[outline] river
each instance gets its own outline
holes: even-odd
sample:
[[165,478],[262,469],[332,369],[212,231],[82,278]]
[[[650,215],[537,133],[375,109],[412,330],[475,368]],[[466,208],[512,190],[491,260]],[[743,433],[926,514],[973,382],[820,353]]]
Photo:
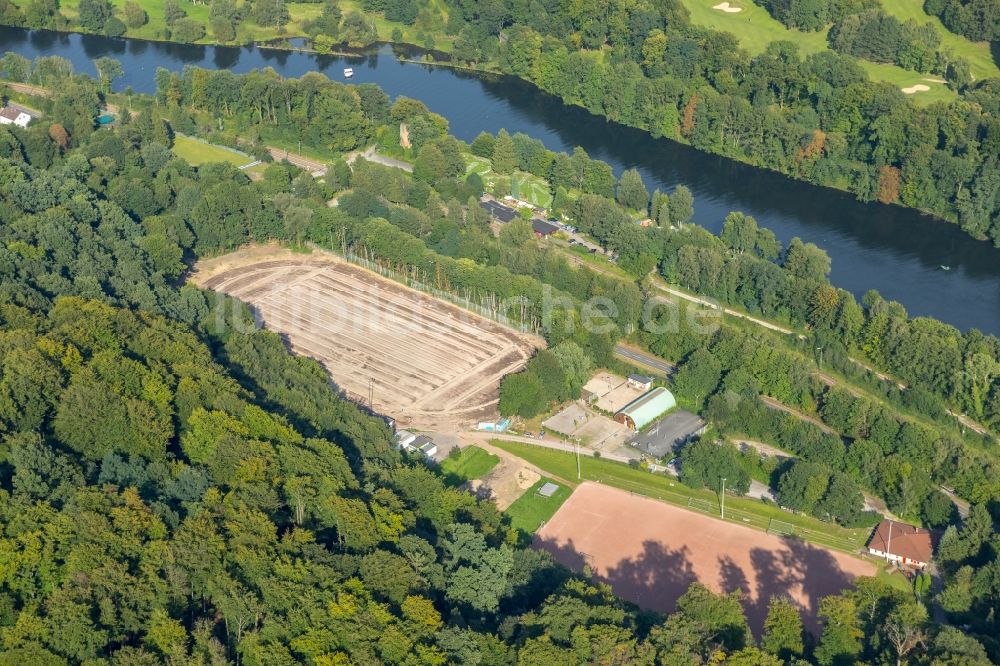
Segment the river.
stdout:
[[717,233],[727,212],[737,209],[751,215],[785,242],[796,236],[819,245],[832,256],[832,283],[861,297],[869,288],[903,304],[912,315],[929,315],[964,329],[973,328],[1000,335],[1000,250],[968,237],[955,226],[901,207],[859,203],[849,194],[798,182],[777,174],[704,153],[665,139],[657,141],[644,132],[608,122],[537,90],[534,86],[511,77],[484,76],[450,68],[400,62],[387,45],[361,57],[336,57],[256,47],[219,47],[176,44],[0,27],[0,52],[12,51],[30,58],[55,54],[71,60],[77,71],[95,74],[92,60],[105,55],[121,60],[126,75],[114,87],[152,93],[156,67],[178,70],[187,65],[244,72],[269,66],[285,77],[295,77],[317,70],[342,81],[342,67],[354,68],[353,83],[375,82],[391,96],[403,95],[424,101],[430,109],[449,119],[451,134],[469,142],[481,131],[519,131],[542,140],[552,150],[567,151],[580,144],[591,156],[609,162],[617,173],[634,166],[641,172],[648,188],[669,191],[682,182],[695,196],[695,222]]

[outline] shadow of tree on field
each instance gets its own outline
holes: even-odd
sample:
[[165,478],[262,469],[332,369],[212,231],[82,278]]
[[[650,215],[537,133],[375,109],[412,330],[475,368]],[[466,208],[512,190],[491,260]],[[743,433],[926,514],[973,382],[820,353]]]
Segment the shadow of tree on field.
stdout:
[[598,571],[598,563],[587,553],[581,552],[571,540],[563,543],[535,536],[534,547],[549,552],[556,561],[576,571],[583,571],[585,566],[590,567],[596,579],[609,585],[617,596],[632,602],[645,609],[663,612],[673,612],[677,600],[697,578],[693,570],[687,547],[671,549],[656,541],[648,540],[643,543],[643,550],[634,557],[623,559],[605,571]]
[[[780,548],[772,549],[756,547],[749,549],[749,567],[726,555],[718,557],[718,580],[701,580],[710,588],[726,594],[739,590],[743,594],[742,604],[751,630],[758,638],[762,633],[771,596],[789,597],[800,610],[806,630],[818,636],[821,627],[817,616],[820,598],[840,592],[852,584],[853,576],[844,571],[831,553],[797,539],[785,537]],[[646,540],[640,553],[617,562],[595,561],[590,553],[582,552],[572,540],[560,541],[536,536],[533,543],[535,548],[546,551],[559,563],[579,573],[589,566],[596,579],[609,585],[615,594],[647,610],[670,612],[675,610],[676,602],[698,578],[692,566],[693,555],[686,545],[675,550],[658,541]]]
[[817,617],[820,598],[838,593],[851,585],[854,578],[843,570],[830,552],[792,537],[782,537],[783,548],[779,550],[756,548],[750,549],[750,564],[753,572],[754,588],[750,584],[748,574],[728,556],[720,557],[720,587],[723,592],[741,591],[744,595],[742,602],[751,630],[758,637],[762,631],[771,596],[787,596],[798,607],[806,629],[817,636],[821,627]]

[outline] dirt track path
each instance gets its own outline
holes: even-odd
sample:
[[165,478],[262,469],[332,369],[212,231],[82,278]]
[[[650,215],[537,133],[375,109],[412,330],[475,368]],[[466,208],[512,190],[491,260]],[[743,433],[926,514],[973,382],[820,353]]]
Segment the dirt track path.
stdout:
[[836,434],[834,430],[818,419],[807,415],[775,399],[768,396],[761,395],[760,398],[767,406],[790,414],[802,420],[806,421],[815,425],[824,432],[830,434]]
[[275,161],[286,160],[292,164],[313,173],[325,174],[327,168],[325,164],[315,160],[287,150],[271,146],[267,146],[268,150]]

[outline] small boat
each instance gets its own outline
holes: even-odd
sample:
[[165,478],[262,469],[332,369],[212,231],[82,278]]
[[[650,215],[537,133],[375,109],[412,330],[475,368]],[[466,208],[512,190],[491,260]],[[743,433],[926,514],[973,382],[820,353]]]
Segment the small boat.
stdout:
[[352,68],[345,68],[343,71],[345,78],[352,78],[354,73]]
[[941,265],[940,268],[945,271],[950,271],[951,269],[951,267],[946,265]]

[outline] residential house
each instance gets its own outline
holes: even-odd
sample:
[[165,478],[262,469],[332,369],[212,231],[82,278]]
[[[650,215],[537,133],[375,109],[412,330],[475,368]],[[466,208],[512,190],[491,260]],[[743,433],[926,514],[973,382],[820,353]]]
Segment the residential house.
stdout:
[[30,123],[32,119],[31,115],[24,111],[10,106],[6,106],[0,110],[0,124],[5,125],[13,124],[23,128]]
[[932,558],[933,546],[931,533],[925,529],[888,519],[883,519],[876,528],[868,544],[869,553],[873,555],[901,565],[916,568],[925,568]]

